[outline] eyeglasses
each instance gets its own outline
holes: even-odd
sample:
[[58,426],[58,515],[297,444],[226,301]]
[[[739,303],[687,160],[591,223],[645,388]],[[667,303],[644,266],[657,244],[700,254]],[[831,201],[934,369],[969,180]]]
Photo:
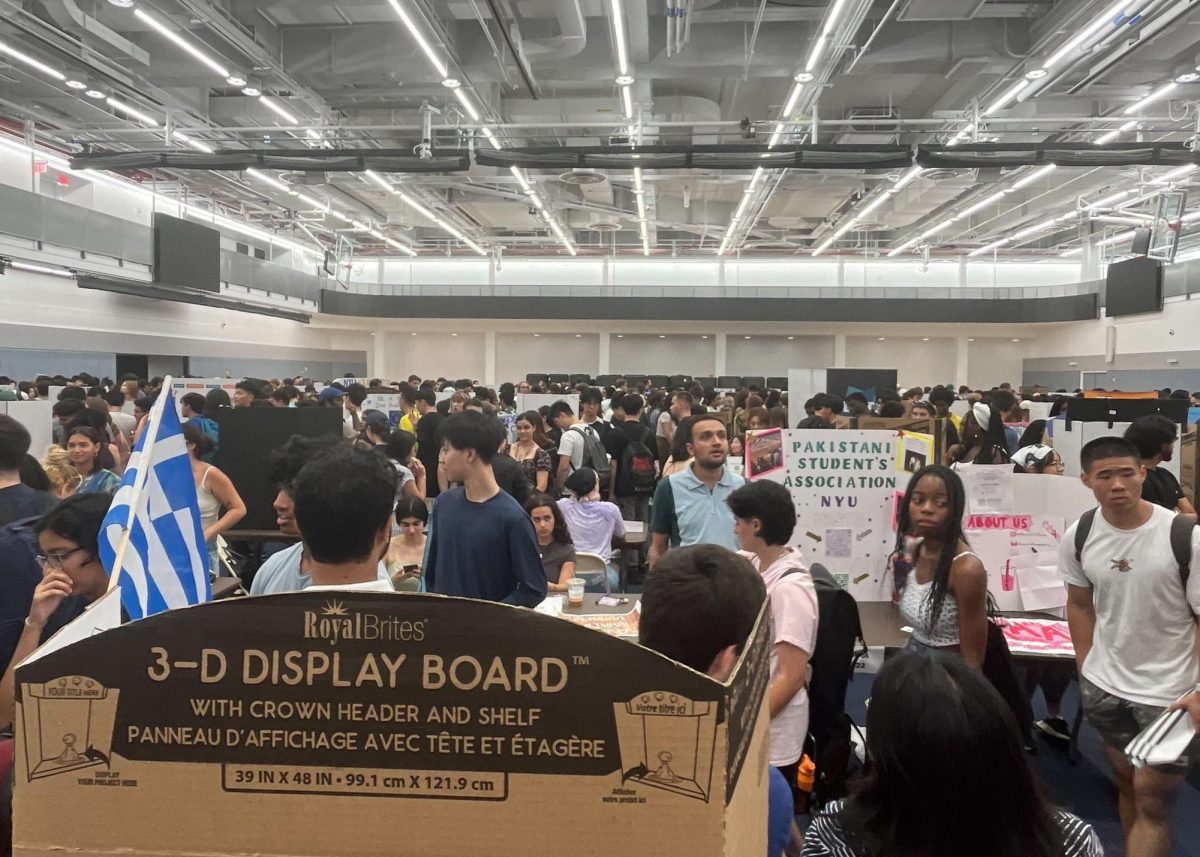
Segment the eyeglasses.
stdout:
[[85,550],[81,546],[67,551],[45,555],[37,555],[35,558],[38,564],[43,568],[47,566],[61,570],[65,559],[73,554]]

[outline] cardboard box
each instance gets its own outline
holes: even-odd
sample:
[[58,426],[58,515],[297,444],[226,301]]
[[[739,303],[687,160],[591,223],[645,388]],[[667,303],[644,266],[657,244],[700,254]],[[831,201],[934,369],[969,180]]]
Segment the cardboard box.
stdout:
[[25,857],[68,851],[75,854],[334,855],[489,855],[760,856],[766,849],[769,614],[764,610],[733,677],[724,685],[649,650],[559,619],[504,605],[428,595],[318,592],[223,601],[169,612],[92,636],[24,664],[17,671],[14,855]]

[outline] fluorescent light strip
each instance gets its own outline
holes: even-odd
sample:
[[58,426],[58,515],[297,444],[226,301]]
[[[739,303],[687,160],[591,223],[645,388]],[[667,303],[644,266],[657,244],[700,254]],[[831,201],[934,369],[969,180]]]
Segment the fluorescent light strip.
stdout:
[[174,131],[172,137],[176,140],[198,151],[208,154],[212,154],[216,151],[211,147],[199,141],[193,139],[182,131]]
[[1024,176],[1013,184],[1010,189],[1013,191],[1019,190],[1033,183],[1042,177],[1056,169],[1056,164],[1048,164]]
[[805,65],[805,71],[812,72],[819,62],[824,50],[827,37],[823,32],[815,39],[808,58]]
[[1085,208],[1090,209],[1098,209],[1106,207],[1112,203],[1125,198],[1134,192],[1130,190],[1124,190],[1086,205]]
[[976,257],[992,251],[1009,243],[1011,239],[1007,238],[1003,238],[969,253],[968,252],[968,257]]
[[1123,115],[1130,115],[1139,111],[1144,107],[1168,95],[1178,87],[1177,83],[1172,81],[1163,85],[1123,111]]
[[390,193],[394,191],[394,188],[384,179],[377,173],[370,169],[364,170],[364,176],[382,189]]
[[1130,120],[1120,126],[1105,133],[1094,141],[1094,145],[1104,145],[1113,140],[1122,133],[1133,129],[1137,125],[1137,120]]
[[523,191],[527,193],[533,193],[533,188],[519,167],[514,165],[510,167],[510,171],[519,182]]
[[863,209],[857,212],[856,219],[862,220],[884,203],[889,198],[890,193],[886,192],[881,194]]
[[1060,257],[1067,258],[1082,254],[1082,247],[1074,248],[1075,249],[1068,250],[1060,254]]
[[782,118],[786,119],[790,118],[796,107],[804,88],[803,84],[798,82],[794,84],[787,101],[784,106],[782,113]]
[[267,96],[261,96],[259,99],[260,103],[275,113],[287,123],[294,126],[299,124],[299,120],[291,113],[279,104],[273,99]]
[[31,67],[60,82],[67,79],[64,74],[29,55],[7,44],[0,42],[0,53]]
[[847,0],[834,0],[824,20],[820,33],[814,42],[805,66],[805,71],[812,73],[819,63],[825,49],[832,37],[834,28]]
[[435,51],[433,47],[423,34],[417,24],[398,0],[388,0],[389,4],[399,17],[406,28],[417,43],[437,72],[439,79],[445,79],[448,75],[448,67]]
[[643,242],[643,255],[647,257],[649,256],[651,251],[649,242],[648,238],[643,237],[642,244]]
[[620,75],[628,75],[628,56],[622,6],[621,0],[611,0],[610,6],[611,10],[611,17],[613,24],[614,40],[616,44],[618,70]]
[[918,166],[913,166],[910,170],[895,183],[892,190],[894,192],[900,191],[923,172],[923,168]]
[[969,123],[965,128],[961,130],[951,139],[947,143],[948,146],[954,146],[968,139],[975,129],[974,123]]
[[919,240],[923,240],[947,228],[955,222],[955,218],[952,217],[927,230],[919,236]]
[[403,201],[411,207],[415,209],[428,219],[481,255],[486,256],[487,252],[457,229],[423,205],[404,192],[396,191]]
[[460,87],[453,90],[454,95],[474,122],[480,121],[480,113],[463,87]]
[[1005,197],[1005,193],[1001,191],[982,200],[962,211],[954,218],[958,220],[964,219],[977,212],[991,205],[1001,201]]
[[1069,40],[1043,63],[1044,69],[1050,69],[1101,29],[1108,25],[1113,25],[1117,15],[1123,13],[1127,4],[1127,0],[1119,0],[1103,14]]
[[1151,181],[1152,184],[1165,184],[1186,176],[1196,170],[1196,165],[1191,164],[1173,170]]
[[625,118],[629,120],[633,120],[633,105],[630,87],[620,87],[621,97]]
[[319,210],[328,214],[331,210],[329,205],[308,195],[302,193],[298,193],[297,196],[299,200],[312,208]]
[[913,238],[896,248],[888,252],[887,256],[890,258],[900,254],[917,243],[919,239]]
[[773,148],[777,145],[785,131],[785,127],[783,123],[777,123],[768,142],[768,148]]
[[487,127],[484,127],[480,130],[483,135],[494,148],[498,149],[502,148],[500,142],[491,129]]
[[140,9],[134,9],[134,15],[188,54],[199,61],[217,74],[222,78],[228,78],[231,74],[226,68],[199,49],[155,17]]
[[1055,226],[1057,222],[1056,219],[1051,219],[1020,230],[1009,237],[1013,241],[1018,241]]
[[159,123],[152,117],[131,106],[112,97],[108,97],[105,102],[115,110],[140,121],[144,124],[154,127],[158,127]]
[[75,274],[67,269],[55,268],[13,260],[8,263],[8,267],[17,270],[33,273],[43,274],[68,278],[74,278]]
[[983,116],[990,116],[1003,109],[1025,89],[1029,85],[1031,81],[1023,79],[1014,85],[1002,95],[989,107],[984,111]]
[[273,177],[253,168],[248,168],[243,171],[248,175],[278,190],[290,195],[299,196],[298,192],[282,182]]
[[418,256],[417,251],[413,248],[389,237],[380,235],[380,236],[385,243],[413,257]]
[[1098,248],[1110,246],[1131,239],[1135,233],[1134,229],[1125,232],[1119,233],[1107,239],[1097,242],[1096,247]]

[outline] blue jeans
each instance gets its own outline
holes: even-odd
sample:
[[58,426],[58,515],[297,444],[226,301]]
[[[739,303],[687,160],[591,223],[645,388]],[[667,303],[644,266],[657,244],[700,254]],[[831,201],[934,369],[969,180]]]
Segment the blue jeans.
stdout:
[[579,577],[587,581],[585,591],[591,593],[603,593],[607,591],[615,592],[619,590],[619,572],[610,559],[605,573],[608,579],[608,587],[606,591],[604,577],[598,572],[576,573]]

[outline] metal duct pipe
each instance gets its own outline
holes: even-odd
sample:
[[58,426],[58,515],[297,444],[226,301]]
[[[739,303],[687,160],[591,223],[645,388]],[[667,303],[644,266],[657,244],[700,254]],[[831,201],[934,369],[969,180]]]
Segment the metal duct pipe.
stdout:
[[54,22],[66,29],[80,29],[83,33],[94,36],[118,50],[121,54],[130,58],[145,66],[149,66],[149,55],[147,51],[139,47],[95,18],[83,12],[74,0],[46,0],[43,4],[47,14]]
[[673,13],[675,0],[665,0],[666,30],[666,54],[669,59],[672,55],[674,42],[673,33]]
[[553,61],[571,58],[581,53],[587,44],[586,20],[579,0],[554,0],[554,12],[560,31],[560,35],[548,39],[524,40],[520,46],[523,53],[532,61]]

